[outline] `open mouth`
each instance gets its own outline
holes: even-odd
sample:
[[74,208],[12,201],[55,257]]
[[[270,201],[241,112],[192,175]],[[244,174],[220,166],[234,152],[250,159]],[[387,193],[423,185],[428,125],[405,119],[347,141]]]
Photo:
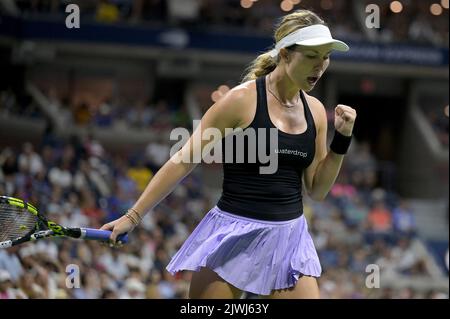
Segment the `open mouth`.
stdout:
[[308,77],[307,80],[309,84],[314,85],[316,84],[319,78],[320,77],[314,76],[310,77]]

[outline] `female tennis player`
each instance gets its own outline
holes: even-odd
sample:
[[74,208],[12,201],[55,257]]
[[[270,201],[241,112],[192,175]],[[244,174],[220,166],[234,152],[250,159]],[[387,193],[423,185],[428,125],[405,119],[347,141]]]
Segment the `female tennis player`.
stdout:
[[180,160],[184,155],[202,151],[207,141],[198,142],[206,128],[218,128],[224,137],[226,128],[242,128],[244,133],[248,130],[275,129],[278,135],[277,153],[279,166],[274,174],[260,174],[259,163],[223,163],[224,175],[222,196],[215,207],[210,210],[172,259],[166,269],[173,274],[182,270],[194,271],[190,285],[189,298],[239,298],[244,291],[272,298],[319,298],[319,290],[316,278],[321,275],[321,266],[303,214],[302,185],[309,196],[315,200],[323,200],[336,180],[344,157],[350,144],[356,113],[353,108],[339,104],[335,109],[335,134],[328,151],[326,143],[327,121],[325,109],[320,101],[305,93],[312,90],[329,65],[329,57],[332,50],[346,51],[350,48],[343,42],[332,38],[328,28],[318,16],[311,11],[299,10],[285,16],[281,19],[275,33],[276,43],[274,49],[258,57],[251,65],[242,83],[231,90],[210,108],[204,115],[199,126],[190,139],[156,174],[137,201],[123,217],[104,225],[102,229],[112,230],[111,239],[114,243],[118,235],[132,230],[147,212],[169,194],[181,179],[194,169],[196,163],[186,163]]

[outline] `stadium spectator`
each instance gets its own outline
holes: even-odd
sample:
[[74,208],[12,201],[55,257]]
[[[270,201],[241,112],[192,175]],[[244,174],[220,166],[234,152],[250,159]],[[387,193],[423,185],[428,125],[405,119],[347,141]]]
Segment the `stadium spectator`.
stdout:
[[[147,216],[140,229],[136,230],[140,247],[125,246],[118,250],[111,250],[96,243],[65,240],[59,241],[45,240],[33,245],[24,245],[0,251],[0,269],[8,272],[11,279],[5,280],[8,292],[3,287],[3,298],[119,298],[125,294],[150,298],[183,298],[187,296],[189,273],[181,274],[173,279],[163,271],[168,259],[178,248],[202,216],[191,215],[203,209],[196,207],[198,198],[208,197],[197,177],[193,174],[180,185],[180,190],[165,202],[178,213],[168,214],[166,210],[158,208],[152,216]],[[363,199],[359,190],[345,184],[337,185],[327,201],[305,206],[305,215],[311,213],[310,228],[323,264],[324,274],[320,281],[323,298],[370,298],[391,297],[402,298],[410,296],[411,292],[393,288],[389,291],[381,290],[375,293],[366,289],[364,284],[365,268],[369,263],[377,263],[384,269],[391,269],[394,277],[439,276],[440,272],[426,248],[419,239],[396,241],[393,230],[411,224],[397,220],[396,214],[411,214],[401,203],[393,207],[392,227],[385,227],[387,218],[382,218],[382,230],[386,229],[392,236],[387,242],[382,236],[370,244],[361,237],[370,207]],[[120,215],[138,193],[136,182],[126,176],[128,165],[124,166],[122,177],[117,179],[114,201],[110,199],[100,206],[102,195],[88,191],[88,196],[72,184],[66,192],[48,182],[49,171],[43,170],[32,178],[32,184],[45,186],[28,188],[18,177],[24,174],[16,169],[9,169],[7,165],[0,165],[2,172],[0,176],[0,185],[4,185],[7,178],[12,186],[8,195],[29,194],[54,218],[63,224],[73,226],[98,227],[102,222],[113,219],[105,214],[116,204],[115,213]],[[64,157],[73,160],[76,168],[87,161],[82,157],[72,157],[71,147],[47,145],[35,152],[46,161],[49,169],[57,166],[58,158]],[[68,289],[65,285],[65,266],[76,263],[91,272],[80,280],[83,289]],[[145,291],[138,287],[135,291],[121,290],[128,278],[135,278],[136,268],[145,286]],[[438,290],[422,293],[414,289],[413,296],[417,298],[440,298],[447,295]],[[112,175],[120,171],[118,167],[129,161],[117,159],[111,162],[106,174],[113,180]],[[5,152],[11,163],[17,161],[20,152],[11,148]],[[381,208],[381,215],[390,214],[386,208]],[[344,285],[340,277],[352,283]],[[343,267],[339,272],[335,269],[337,264]],[[376,195],[377,199],[383,201],[384,196]],[[93,187],[88,183],[80,189]],[[43,195],[49,199],[40,201]],[[355,214],[352,209],[361,210]],[[48,284],[48,278],[55,278]],[[99,284],[94,277],[99,277]],[[142,153],[141,160],[146,157]]]
[[416,232],[416,224],[414,215],[409,206],[407,202],[401,199],[398,206],[394,208],[392,213],[394,230],[400,235],[413,236]]
[[44,169],[44,165],[42,159],[40,155],[34,151],[34,148],[32,144],[27,142],[23,144],[22,152],[19,156],[18,160],[19,170],[25,174],[35,175],[40,172]]

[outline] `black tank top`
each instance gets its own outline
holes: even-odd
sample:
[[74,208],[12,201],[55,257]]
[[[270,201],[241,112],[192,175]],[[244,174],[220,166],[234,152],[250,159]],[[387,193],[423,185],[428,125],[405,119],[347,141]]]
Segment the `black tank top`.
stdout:
[[[222,195],[217,204],[220,209],[238,215],[263,220],[281,221],[297,218],[303,214],[302,193],[302,177],[304,169],[308,167],[314,159],[316,130],[314,121],[303,92],[300,93],[307,125],[306,132],[299,134],[288,134],[277,129],[270,119],[267,105],[266,84],[266,77],[261,77],[256,80],[257,96],[256,114],[251,124],[240,133],[231,134],[222,140],[222,158],[224,175]],[[256,141],[261,142],[261,129],[266,129],[265,139],[264,139],[266,154],[273,151],[278,160],[277,170],[272,174],[261,174],[260,168],[270,164],[261,162],[256,155],[256,163],[253,158],[248,156],[249,146],[253,145],[245,135],[250,130],[256,132]],[[236,140],[242,133],[244,137],[244,156],[245,160],[241,163],[236,163],[236,157],[238,144]],[[227,161],[225,157],[226,147],[225,139],[233,139],[233,162]],[[278,137],[278,146],[269,148],[269,129],[273,129]],[[256,144],[257,152],[263,144]]]

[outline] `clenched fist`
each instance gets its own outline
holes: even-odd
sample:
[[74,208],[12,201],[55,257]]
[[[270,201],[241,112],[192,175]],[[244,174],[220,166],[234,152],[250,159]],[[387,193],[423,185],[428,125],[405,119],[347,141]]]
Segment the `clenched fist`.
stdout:
[[353,129],[355,121],[357,115],[355,109],[345,105],[339,103],[335,109],[335,118],[334,122],[335,128],[338,132],[345,136],[351,136]]

